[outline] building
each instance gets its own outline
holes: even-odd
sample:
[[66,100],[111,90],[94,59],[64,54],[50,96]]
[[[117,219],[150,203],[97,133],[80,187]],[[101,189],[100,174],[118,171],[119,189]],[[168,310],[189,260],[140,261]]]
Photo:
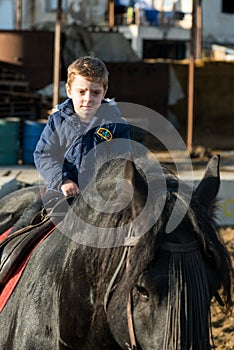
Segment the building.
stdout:
[[[188,57],[189,51],[190,32],[192,20],[192,6],[193,0],[115,0],[115,20],[113,30],[122,33],[126,39],[130,42],[132,48],[140,59],[153,59],[160,58],[183,59]],[[232,49],[234,42],[234,2],[229,0],[212,0],[212,7],[210,0],[197,0],[197,4],[201,3],[202,13],[202,41],[203,55],[208,56],[212,55],[212,45],[218,45]],[[105,0],[63,0],[63,25],[64,27],[74,24],[81,26],[89,31],[108,31],[108,3],[111,1]],[[22,29],[26,30],[39,29],[43,29],[54,30],[54,26],[56,15],[57,0],[21,0],[22,8]],[[0,0],[0,30],[16,29],[16,8],[17,0]]]

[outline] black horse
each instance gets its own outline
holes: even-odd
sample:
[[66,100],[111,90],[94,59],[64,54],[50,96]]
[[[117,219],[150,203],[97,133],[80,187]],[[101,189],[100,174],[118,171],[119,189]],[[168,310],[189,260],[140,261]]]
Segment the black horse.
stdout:
[[40,195],[40,191],[42,190],[42,186],[32,186],[24,188],[7,195],[0,200],[0,235],[10,228],[11,228],[13,224],[17,221],[24,211],[24,209],[30,205],[36,198],[36,197]]
[[[166,169],[155,174],[150,160],[146,160],[143,171],[129,161],[119,159],[111,161],[100,170],[95,181],[95,186],[86,190],[75,199],[64,220],[34,251],[18,284],[0,315],[0,350],[54,350],[58,349],[101,350],[133,349],[150,350],[206,350],[212,347],[210,308],[211,299],[220,292],[222,301],[228,310],[231,306],[231,282],[232,268],[229,255],[217,232],[214,219],[219,182],[219,157],[215,156],[210,161],[202,180],[190,197],[183,186],[183,193],[178,193],[178,178]],[[168,232],[168,222],[174,210],[178,225],[173,227],[173,231]],[[122,191],[117,185],[119,178],[125,179],[122,183]],[[150,206],[146,203],[150,195]],[[148,210],[142,215],[146,206]],[[153,186],[149,187],[149,180]]]

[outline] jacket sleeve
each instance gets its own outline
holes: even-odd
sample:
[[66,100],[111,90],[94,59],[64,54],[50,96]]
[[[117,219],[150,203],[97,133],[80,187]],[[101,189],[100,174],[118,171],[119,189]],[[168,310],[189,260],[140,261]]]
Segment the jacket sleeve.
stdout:
[[59,191],[59,186],[62,181],[64,176],[63,171],[63,165],[64,161],[63,156],[64,154],[63,145],[61,145],[57,131],[54,125],[53,114],[49,119],[44,129],[36,146],[34,153],[34,161],[36,168],[47,184],[47,188],[52,188]]

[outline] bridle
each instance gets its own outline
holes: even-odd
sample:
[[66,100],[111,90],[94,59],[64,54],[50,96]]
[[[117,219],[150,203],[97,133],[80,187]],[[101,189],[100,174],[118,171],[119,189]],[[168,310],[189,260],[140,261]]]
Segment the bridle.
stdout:
[[[131,290],[128,295],[127,304],[127,311],[128,331],[130,340],[130,344],[126,343],[125,345],[126,345],[128,350],[138,350],[135,334],[134,327],[133,316],[132,307],[132,303]],[[200,249],[199,248],[199,244],[197,241],[193,241],[188,243],[184,243],[176,244],[178,243],[165,242],[161,245],[160,249],[166,251],[172,252],[174,253],[178,252],[181,253],[185,253]],[[129,266],[129,257],[131,246],[128,246],[128,251],[126,265],[126,270],[128,270]],[[131,245],[134,245],[138,242],[133,240]]]
[[[120,270],[122,265],[126,258],[126,272],[129,268],[129,259],[131,247],[135,246],[140,238],[138,237],[128,237],[125,242],[124,249],[122,256],[109,284],[106,292],[104,298],[104,309],[107,314],[107,306],[109,299],[110,293]],[[195,240],[187,243],[183,243],[163,242],[159,249],[173,253],[188,253],[194,251],[199,250],[200,247],[199,242]],[[130,289],[128,294],[127,301],[127,317],[128,331],[130,342],[130,344],[126,343],[125,344],[128,350],[138,350],[138,348],[134,328],[133,314],[132,307],[132,294]],[[218,302],[222,305],[223,303],[217,291],[215,297]]]

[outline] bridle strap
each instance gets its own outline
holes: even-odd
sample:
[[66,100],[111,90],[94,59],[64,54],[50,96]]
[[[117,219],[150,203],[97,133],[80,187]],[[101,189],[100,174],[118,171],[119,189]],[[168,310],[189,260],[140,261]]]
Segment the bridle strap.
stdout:
[[[124,249],[121,259],[115,271],[109,284],[106,292],[104,298],[104,309],[106,314],[107,312],[107,307],[109,299],[110,294],[121,267],[125,259],[127,253],[126,266],[126,270],[128,269],[129,263],[129,255],[131,247],[129,246],[125,246]],[[128,350],[137,350],[137,348],[134,330],[133,319],[132,313],[132,309],[131,290],[128,295],[127,304],[127,318],[128,330],[130,341],[130,346],[127,342],[126,345]]]
[[129,350],[137,350],[136,340],[135,335],[133,321],[132,310],[131,297],[131,293],[130,291],[128,295],[127,306],[127,313],[128,329],[130,341],[130,346],[127,342],[126,345],[128,349]]
[[106,292],[104,298],[104,309],[106,314],[107,312],[107,306],[109,299],[110,294],[113,287],[115,281],[117,277],[123,263],[124,263],[125,257],[127,253],[128,247],[125,246],[124,249],[121,260],[120,261],[113,275],[109,284]]
[[175,243],[167,241],[166,241],[161,244],[160,249],[171,252],[172,253],[190,253],[190,252],[198,250],[200,246],[198,242],[197,241],[193,241],[186,243]]
[[[134,329],[133,318],[132,310],[132,306],[131,289],[128,294],[127,303],[127,314],[128,330],[130,341],[130,346],[127,342],[126,345],[128,349],[129,350],[137,350],[137,346],[136,341]],[[128,247],[128,252],[126,264],[126,270],[128,270],[129,266],[129,259],[130,247]]]

